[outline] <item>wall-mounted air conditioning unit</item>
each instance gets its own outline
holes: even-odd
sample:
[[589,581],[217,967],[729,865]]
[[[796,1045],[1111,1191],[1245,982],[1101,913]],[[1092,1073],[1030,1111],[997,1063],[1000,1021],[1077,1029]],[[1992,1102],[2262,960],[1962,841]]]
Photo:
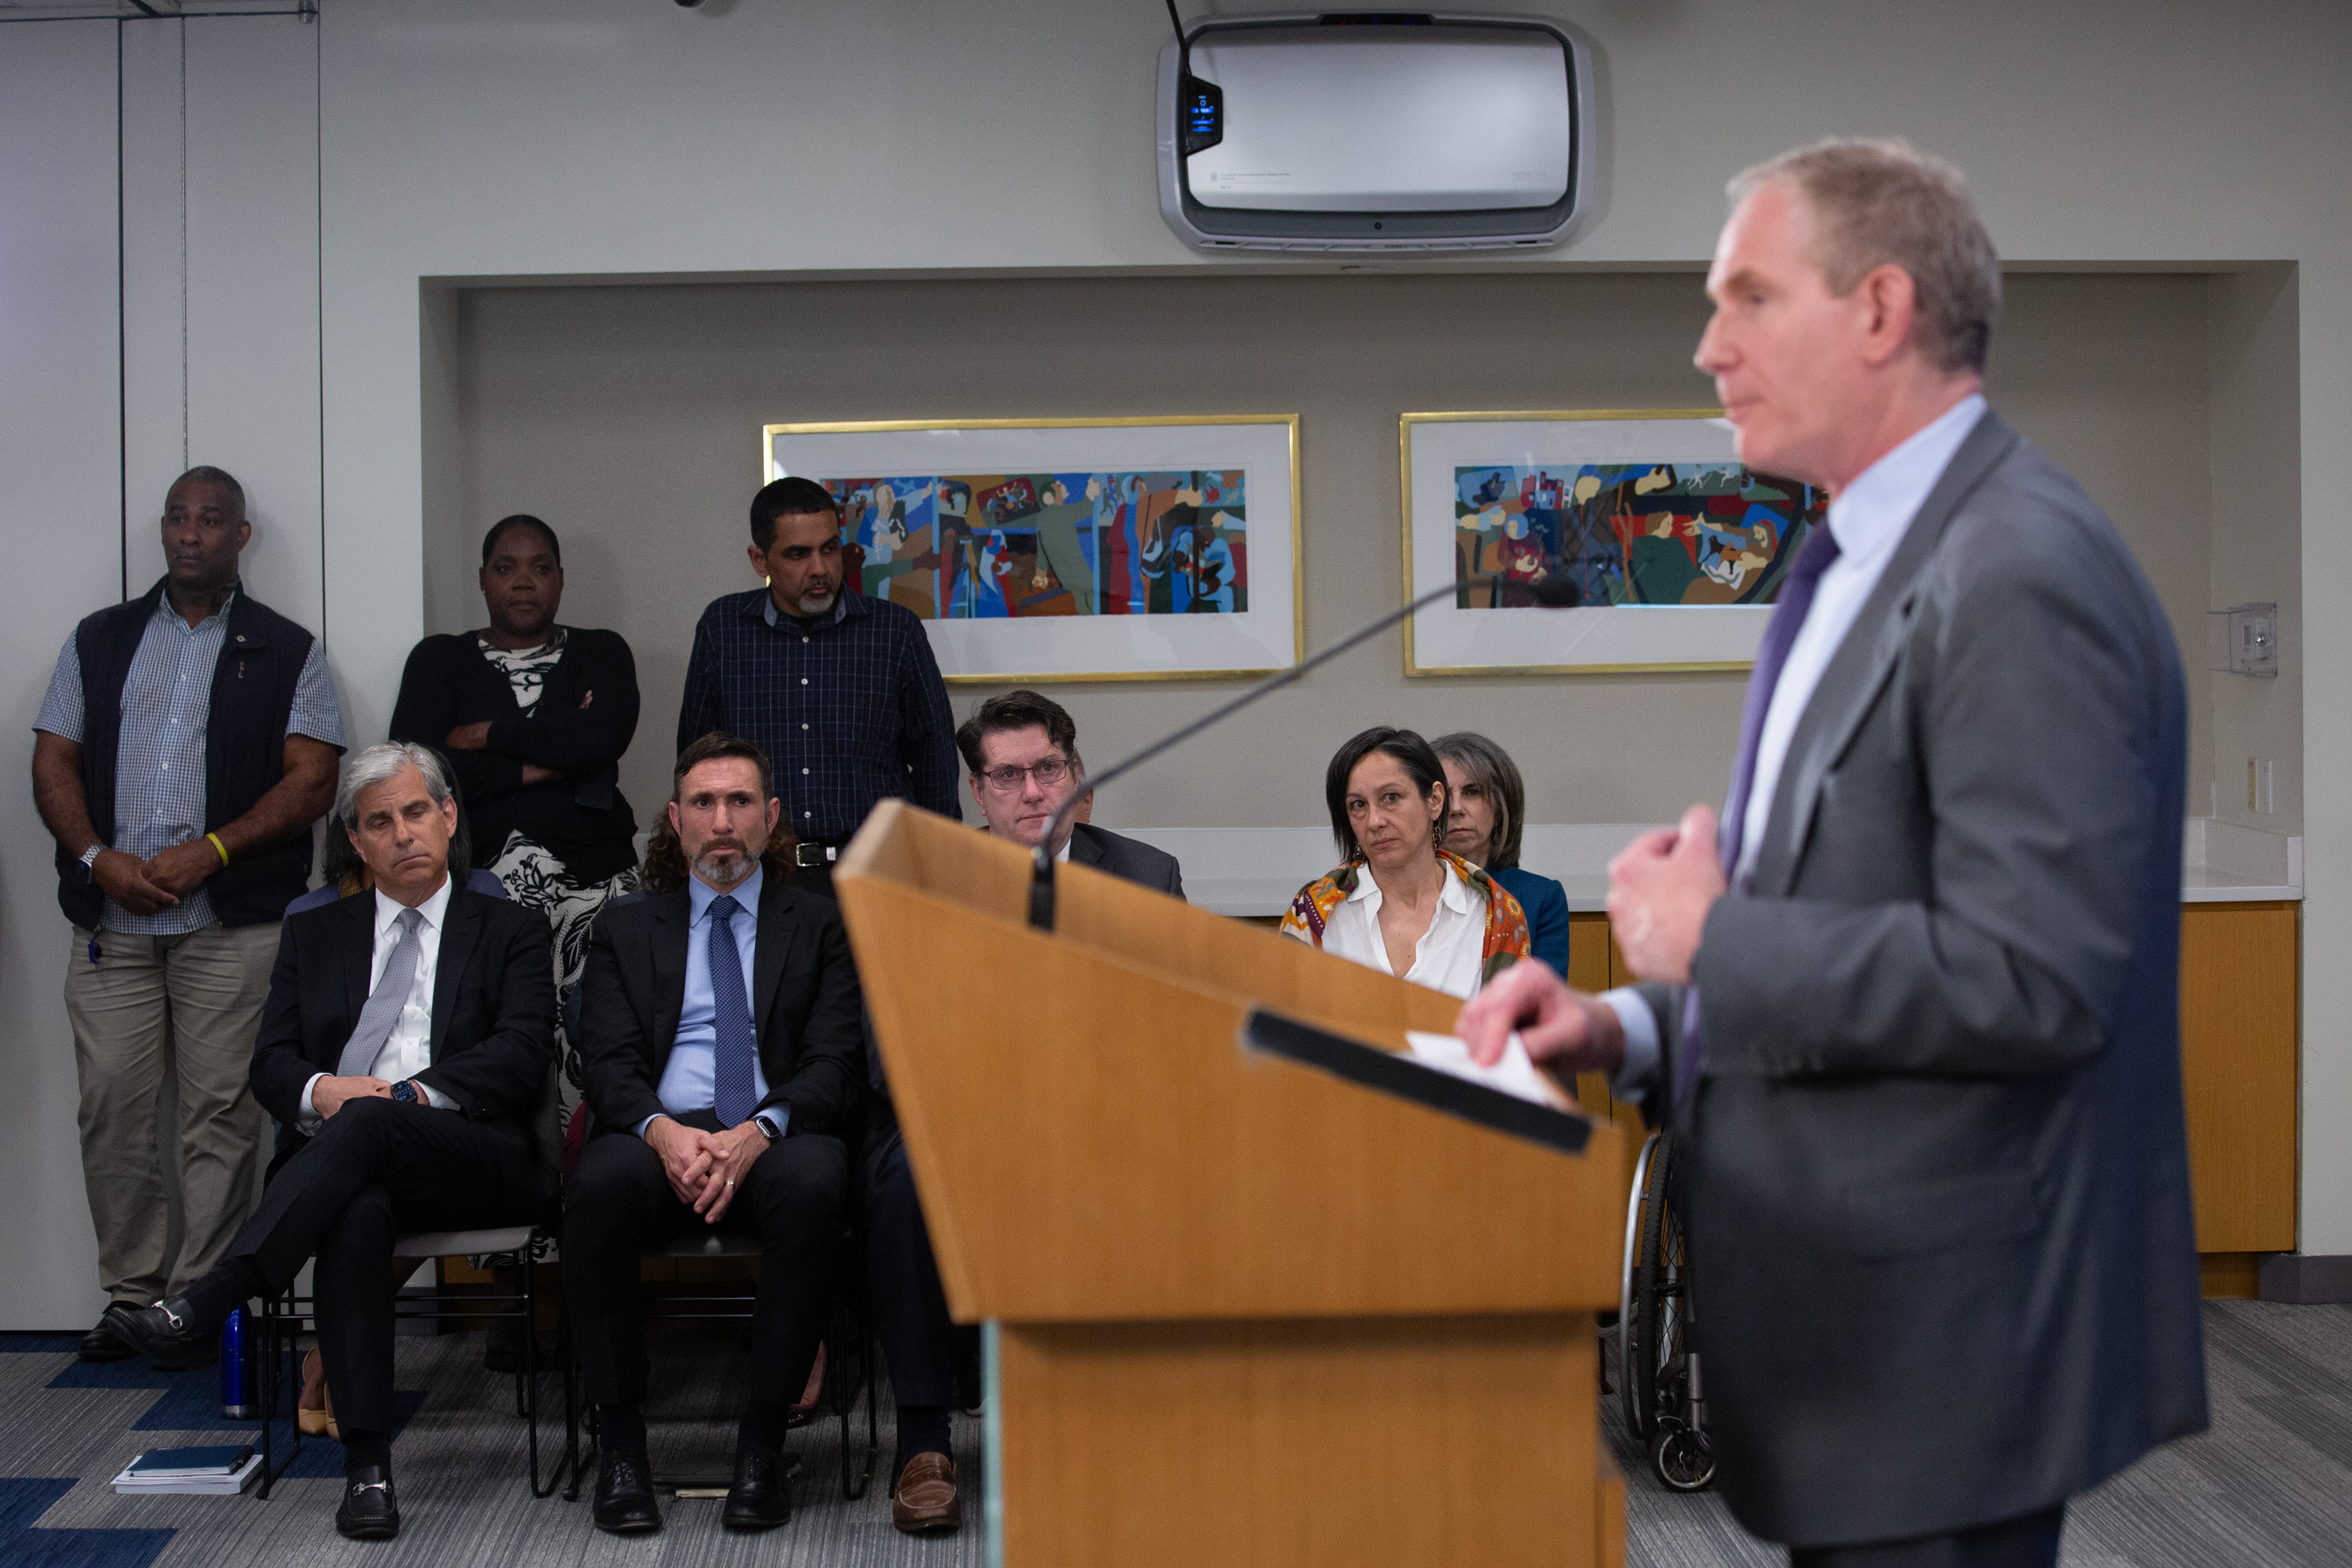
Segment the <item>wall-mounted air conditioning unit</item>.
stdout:
[[1565,29],[1538,18],[1402,13],[1331,13],[1201,22],[1160,51],[1158,101],[1161,212],[1182,238],[1202,248],[1303,251],[1412,251],[1543,247],[1565,239],[1586,209],[1594,159],[1589,48]]

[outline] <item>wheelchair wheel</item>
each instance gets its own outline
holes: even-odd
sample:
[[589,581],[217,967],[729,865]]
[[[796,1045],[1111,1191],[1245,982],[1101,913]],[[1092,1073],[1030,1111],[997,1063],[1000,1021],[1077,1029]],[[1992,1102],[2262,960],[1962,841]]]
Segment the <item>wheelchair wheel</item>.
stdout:
[[1706,1434],[1676,1424],[1662,1426],[1650,1443],[1649,1453],[1654,1473],[1671,1489],[1686,1492],[1703,1489],[1710,1484],[1716,1468],[1711,1443]]
[[1629,1194],[1621,1272],[1621,1293],[1615,1330],[1617,1351],[1616,1384],[1628,1430],[1637,1441],[1646,1441],[1650,1431],[1650,1414],[1638,1396],[1635,1373],[1634,1313],[1635,1281],[1639,1274],[1647,1180],[1663,1134],[1654,1132],[1647,1137],[1637,1157]]
[[1676,1152],[1671,1133],[1657,1134],[1643,1163],[1637,1227],[1630,1239],[1630,1310],[1620,1321],[1629,1426],[1638,1437],[1654,1437],[1682,1405],[1688,1355],[1689,1310],[1685,1239],[1680,1219],[1669,1199]]

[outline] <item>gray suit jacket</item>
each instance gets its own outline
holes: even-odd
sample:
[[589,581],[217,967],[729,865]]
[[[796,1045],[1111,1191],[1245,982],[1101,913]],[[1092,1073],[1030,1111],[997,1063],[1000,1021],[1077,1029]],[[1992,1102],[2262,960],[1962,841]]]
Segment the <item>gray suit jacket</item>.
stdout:
[[[2205,1426],[2206,1408],[2179,1066],[2177,976],[2187,719],[2183,672],[2161,605],[2106,518],[2051,458],[1988,412],[1925,502],[1803,713],[1779,780],[1750,889],[1714,906],[1693,968],[1706,1028],[1704,1058],[1681,1130],[1696,1326],[1724,1494],[1744,1525],[1773,1541],[1815,1546],[1935,1534],[2040,1510],[2088,1489],[2158,1443]],[[1673,1078],[1683,993],[1646,986]],[[1667,1080],[1649,1103],[1677,1102]]]
[[1183,898],[1180,864],[1172,856],[1144,843],[1083,823],[1074,825],[1069,849],[1071,862],[1087,865],[1180,899]]

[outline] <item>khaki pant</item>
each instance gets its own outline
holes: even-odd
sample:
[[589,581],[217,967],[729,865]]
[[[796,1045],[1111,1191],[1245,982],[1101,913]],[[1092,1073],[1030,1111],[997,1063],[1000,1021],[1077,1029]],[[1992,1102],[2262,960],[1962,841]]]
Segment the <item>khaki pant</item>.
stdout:
[[[215,925],[172,937],[76,930],[63,993],[74,1033],[80,1093],[79,1123],[86,1187],[97,1237],[101,1287],[113,1300],[142,1306],[179,1289],[217,1264],[256,1201],[259,1139],[268,1121],[247,1087],[255,1042],[278,947],[278,925],[274,921],[232,929]],[[175,1263],[167,1257],[168,1215],[163,1162],[175,1144],[185,1226]],[[176,1142],[159,1121],[165,1075],[175,1076],[180,1123]],[[89,957],[94,934],[100,958]]]

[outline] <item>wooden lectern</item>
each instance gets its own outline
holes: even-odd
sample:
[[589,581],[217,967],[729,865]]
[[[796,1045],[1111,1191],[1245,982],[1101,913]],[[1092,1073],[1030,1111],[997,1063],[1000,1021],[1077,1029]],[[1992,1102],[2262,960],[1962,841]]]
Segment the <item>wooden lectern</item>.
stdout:
[[1240,1045],[1254,1005],[1370,1045],[1401,1050],[1408,1027],[1450,1032],[1459,1003],[1076,865],[1059,868],[1055,931],[1026,924],[1031,860],[1018,847],[895,801],[884,801],[841,858],[835,878],[952,1314],[994,1323],[987,1484],[997,1560],[1008,1567],[1621,1564],[1623,1487],[1598,1438],[1594,1310],[1617,1303],[1625,1193],[1622,1133],[1600,1122],[1577,1157]]

